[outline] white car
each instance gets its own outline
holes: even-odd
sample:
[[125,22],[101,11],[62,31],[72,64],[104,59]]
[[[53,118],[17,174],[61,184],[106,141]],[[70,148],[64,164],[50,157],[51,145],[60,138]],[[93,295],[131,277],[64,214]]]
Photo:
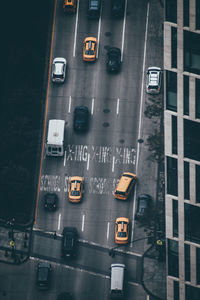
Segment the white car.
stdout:
[[61,57],[58,57],[54,59],[52,65],[52,81],[54,82],[63,83],[65,80],[65,76],[67,63],[66,59]]
[[147,71],[146,78],[146,92],[150,94],[158,94],[160,93],[161,83],[161,68],[157,67],[149,67]]

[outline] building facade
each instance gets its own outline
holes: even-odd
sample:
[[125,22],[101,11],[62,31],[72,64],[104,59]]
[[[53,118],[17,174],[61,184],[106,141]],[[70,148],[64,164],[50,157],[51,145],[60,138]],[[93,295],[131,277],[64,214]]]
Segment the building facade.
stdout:
[[166,218],[167,264],[167,300],[200,300],[200,0],[165,0],[164,44],[164,98],[165,106],[164,117],[165,139],[165,158],[166,198],[165,196]]

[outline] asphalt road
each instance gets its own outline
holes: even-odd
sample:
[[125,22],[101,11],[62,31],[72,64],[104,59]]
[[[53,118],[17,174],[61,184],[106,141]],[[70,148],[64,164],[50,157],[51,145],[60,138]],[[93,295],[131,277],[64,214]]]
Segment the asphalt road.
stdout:
[[[65,57],[68,62],[68,69],[65,83],[57,86],[49,81],[47,117],[47,125],[49,119],[62,119],[66,121],[65,140],[65,154],[63,158],[49,158],[44,155],[36,222],[34,229],[32,252],[31,254],[33,261],[28,263],[33,267],[35,260],[40,259],[51,261],[54,266],[54,286],[50,292],[43,294],[42,299],[55,299],[55,293],[62,285],[74,292],[76,299],[107,299],[109,294],[109,267],[112,262],[123,262],[126,266],[126,299],[146,299],[146,295],[139,284],[141,269],[141,255],[133,252],[133,247],[120,247],[121,251],[112,259],[108,254],[108,250],[115,246],[114,239],[114,225],[116,217],[128,217],[131,221],[131,239],[135,239],[134,232],[135,196],[133,191],[128,201],[119,201],[115,200],[112,193],[123,171],[137,172],[137,148],[141,119],[140,109],[143,100],[142,93],[144,81],[144,58],[147,11],[147,4],[145,0],[138,1],[128,0],[125,18],[119,19],[113,19],[110,15],[110,8],[104,0],[99,20],[89,20],[86,15],[87,11],[87,1],[79,1],[77,15],[65,16],[62,10],[62,1],[57,1],[55,20],[55,27],[52,51],[52,57]],[[60,255],[60,237],[64,226],[75,226],[79,233],[79,254],[76,260],[68,261],[63,261]],[[79,105],[87,105],[91,113],[89,132],[83,134],[76,134],[73,129],[73,109]],[[69,176],[84,176],[85,181],[83,202],[79,204],[70,204],[67,198]],[[106,69],[106,53],[109,46],[115,46],[122,49],[122,68],[120,74],[107,74]],[[82,59],[82,51],[83,39],[88,36],[94,36],[98,38],[98,60],[94,63],[85,63]],[[54,213],[45,212],[43,206],[43,197],[46,192],[56,192],[59,198],[59,209]],[[38,294],[37,290],[32,288],[27,299],[38,299]],[[58,235],[57,239],[53,239],[51,234],[56,231]]]

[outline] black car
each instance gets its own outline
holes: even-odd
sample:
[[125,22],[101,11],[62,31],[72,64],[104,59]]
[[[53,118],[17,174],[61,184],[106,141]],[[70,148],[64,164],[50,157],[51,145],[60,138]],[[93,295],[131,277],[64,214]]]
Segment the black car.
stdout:
[[45,209],[51,211],[55,211],[57,209],[58,203],[58,196],[54,193],[46,193],[44,196],[44,205]]
[[112,16],[117,17],[123,17],[124,15],[125,4],[125,0],[112,0],[111,5],[111,12]]
[[39,262],[37,266],[37,272],[36,279],[36,283],[39,289],[48,289],[50,286],[50,282],[51,268],[51,264],[44,262]]
[[62,244],[62,256],[65,257],[71,257],[76,255],[77,253],[78,235],[77,229],[74,227],[66,227],[63,229]]
[[110,47],[108,50],[107,55],[107,70],[110,72],[118,72],[120,70],[121,62],[121,50],[118,48],[114,47]]
[[100,14],[101,6],[101,0],[88,0],[88,17],[92,19],[94,19],[99,18]]
[[74,129],[78,131],[86,131],[88,129],[89,121],[89,111],[87,107],[85,106],[77,106],[74,111]]
[[137,209],[136,218],[139,220],[146,216],[147,213],[149,209],[150,205],[152,201],[152,199],[150,195],[146,194],[142,194],[138,196],[138,204]]

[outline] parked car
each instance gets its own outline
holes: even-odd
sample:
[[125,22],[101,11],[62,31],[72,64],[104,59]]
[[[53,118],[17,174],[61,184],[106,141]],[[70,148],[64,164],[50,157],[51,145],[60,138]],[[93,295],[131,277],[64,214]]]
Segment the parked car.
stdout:
[[85,106],[77,106],[74,111],[74,129],[78,131],[86,131],[88,129],[89,123],[89,116],[90,116],[88,108]]
[[95,61],[96,60],[97,48],[97,39],[94,37],[87,37],[84,39],[83,46],[83,60],[89,62]]
[[111,12],[112,16],[117,17],[123,17],[124,15],[125,4],[125,0],[112,0],[111,3]]
[[51,264],[50,264],[46,262],[39,262],[37,266],[36,281],[36,283],[39,289],[49,289],[50,285],[51,268]]
[[58,57],[54,59],[52,65],[52,81],[56,83],[63,83],[65,80],[66,69],[67,63],[66,59],[61,57]]
[[118,244],[127,244],[129,239],[129,224],[130,222],[128,218],[120,217],[121,218],[117,218],[115,222],[115,243]]
[[58,205],[58,198],[57,194],[53,193],[46,193],[44,196],[44,208],[49,211],[55,211],[57,209]]
[[70,202],[76,203],[81,201],[83,194],[83,185],[84,181],[83,177],[75,176],[71,177],[70,176],[69,183],[69,187],[68,198]]
[[149,67],[147,71],[146,78],[146,92],[150,94],[158,94],[160,93],[161,85],[161,68],[157,67]]
[[121,50],[118,48],[114,47],[110,47],[108,50],[107,55],[107,70],[110,72],[118,72],[120,70],[121,62]]
[[66,227],[63,229],[62,238],[62,256],[65,257],[71,257],[76,255],[77,253],[78,235],[77,229],[74,227]]
[[150,195],[146,194],[142,194],[138,196],[138,203],[136,215],[137,220],[139,220],[143,218],[144,218],[147,213],[149,208],[152,201],[152,199]]

